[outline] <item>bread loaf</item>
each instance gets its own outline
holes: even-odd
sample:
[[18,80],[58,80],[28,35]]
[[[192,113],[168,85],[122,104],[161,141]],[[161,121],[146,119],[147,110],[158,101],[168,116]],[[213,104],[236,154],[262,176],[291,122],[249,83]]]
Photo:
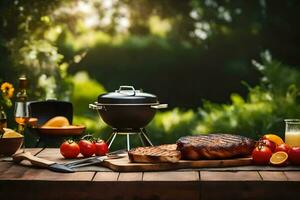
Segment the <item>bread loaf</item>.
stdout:
[[138,147],[129,151],[128,153],[129,159],[132,162],[147,163],[153,163],[170,162],[174,163],[179,161],[181,157],[181,152],[176,150],[177,146],[176,144],[167,144],[169,145],[165,145],[146,147]]
[[60,127],[69,126],[70,124],[67,118],[62,116],[57,116],[53,118],[52,118],[45,123],[42,127]]

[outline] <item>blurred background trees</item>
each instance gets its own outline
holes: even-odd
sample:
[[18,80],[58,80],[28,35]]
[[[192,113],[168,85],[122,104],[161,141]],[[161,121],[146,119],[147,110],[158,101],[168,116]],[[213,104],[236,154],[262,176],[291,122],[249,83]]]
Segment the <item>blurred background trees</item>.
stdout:
[[[95,101],[98,94],[116,89],[123,84],[132,85],[158,95],[160,101],[169,103],[172,110],[158,115],[149,127],[158,141],[172,141],[180,135],[219,131],[236,132],[247,135],[256,136],[262,132],[271,131],[282,131],[282,118],[299,117],[299,109],[297,99],[299,95],[299,68],[300,58],[298,54],[300,29],[298,25],[300,2],[295,0],[279,1],[262,0],[248,1],[226,0],[222,1],[208,0],[168,0],[164,1],[150,0],[131,1],[127,0],[46,0],[42,1],[26,0],[3,0],[0,4],[0,79],[15,82],[18,75],[24,73],[31,77],[31,99],[55,98],[72,101],[75,105],[75,122],[87,124],[92,132],[99,132],[101,128],[95,114],[87,108],[87,103]],[[88,93],[80,88],[89,87]],[[260,54],[266,50],[270,53]]]

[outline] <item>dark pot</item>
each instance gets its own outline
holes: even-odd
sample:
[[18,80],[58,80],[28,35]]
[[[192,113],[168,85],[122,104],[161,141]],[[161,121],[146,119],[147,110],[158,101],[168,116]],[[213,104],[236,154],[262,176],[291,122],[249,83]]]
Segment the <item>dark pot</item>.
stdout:
[[105,123],[114,128],[121,129],[136,129],[143,128],[149,124],[154,117],[157,109],[166,108],[168,104],[159,104],[156,96],[152,94],[146,93],[139,90],[135,90],[132,86],[120,86],[120,88],[114,92],[101,95],[98,98],[98,102],[89,105],[90,108],[97,110],[99,114]]

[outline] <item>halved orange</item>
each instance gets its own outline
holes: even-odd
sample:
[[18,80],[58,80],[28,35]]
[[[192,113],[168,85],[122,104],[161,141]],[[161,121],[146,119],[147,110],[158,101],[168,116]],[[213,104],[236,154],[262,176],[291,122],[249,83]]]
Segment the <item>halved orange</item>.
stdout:
[[270,161],[270,163],[274,165],[281,166],[283,165],[287,162],[288,158],[288,154],[286,152],[282,151],[279,151],[275,153],[271,156]]
[[278,145],[282,144],[285,142],[280,137],[274,134],[267,134],[262,137],[266,139],[267,139],[277,144]]

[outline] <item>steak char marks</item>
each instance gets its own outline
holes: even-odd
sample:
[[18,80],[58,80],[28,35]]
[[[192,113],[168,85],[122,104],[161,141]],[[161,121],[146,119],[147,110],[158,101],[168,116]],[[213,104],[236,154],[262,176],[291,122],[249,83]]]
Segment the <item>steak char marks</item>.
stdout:
[[255,146],[255,141],[249,138],[242,136],[238,135],[224,134],[208,134],[206,135],[189,136],[181,137],[177,142],[177,150],[181,151],[182,159],[194,160],[205,159],[223,159],[235,157],[240,157],[250,155]]

